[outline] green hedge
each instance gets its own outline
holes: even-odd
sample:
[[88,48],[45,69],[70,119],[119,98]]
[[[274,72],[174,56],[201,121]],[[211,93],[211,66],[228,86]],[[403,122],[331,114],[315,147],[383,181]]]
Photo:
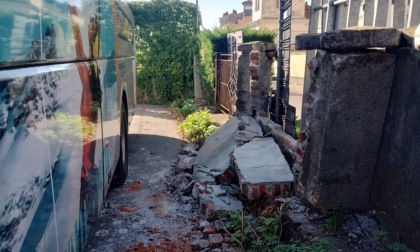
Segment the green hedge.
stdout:
[[136,44],[137,48],[138,80],[138,98],[145,102],[161,104],[166,103],[181,98],[181,99],[192,98],[194,94],[193,73],[193,56],[199,52],[199,43],[196,33],[196,20],[197,10],[195,4],[179,0],[152,0],[150,1],[143,1],[129,2],[130,9],[132,10],[135,20],[137,37]]

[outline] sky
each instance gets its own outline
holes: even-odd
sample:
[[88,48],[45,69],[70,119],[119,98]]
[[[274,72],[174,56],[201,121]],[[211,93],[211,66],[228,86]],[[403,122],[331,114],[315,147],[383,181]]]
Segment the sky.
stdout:
[[[223,13],[227,12],[232,13],[233,8],[239,12],[243,12],[243,7],[242,3],[246,0],[198,0],[198,4],[202,15],[203,25],[205,28],[210,29],[219,26],[219,18],[223,16]],[[189,2],[196,3],[196,0],[186,0]]]
[[[242,3],[246,0],[198,0],[198,4],[202,14],[203,26],[208,29],[214,28],[219,26],[219,18],[223,16],[223,13],[227,12],[232,13],[233,8],[239,12],[243,12],[243,7]],[[195,4],[197,0],[185,0],[191,2]],[[137,0],[127,0],[130,1],[139,1]],[[139,0],[142,1],[148,1],[146,0]]]
[[[219,26],[219,18],[223,16],[223,13],[227,12],[232,13],[233,8],[239,12],[243,12],[243,7],[242,3],[246,0],[198,0],[198,4],[202,15],[203,25],[206,29],[211,29]],[[191,2],[195,4],[197,0],[185,0]],[[310,3],[311,1],[307,1]],[[148,1],[144,0],[142,1]]]

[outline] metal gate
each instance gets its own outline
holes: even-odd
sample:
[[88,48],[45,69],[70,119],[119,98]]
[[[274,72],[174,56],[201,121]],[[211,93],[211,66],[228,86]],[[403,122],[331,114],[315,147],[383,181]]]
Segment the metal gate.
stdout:
[[230,89],[233,89],[228,85],[236,85],[236,82],[232,84],[232,71],[234,62],[233,59],[233,54],[229,54],[215,53],[215,87],[214,98],[215,104],[220,106],[224,111],[230,114],[233,113],[232,109],[234,101],[232,95],[230,95]]

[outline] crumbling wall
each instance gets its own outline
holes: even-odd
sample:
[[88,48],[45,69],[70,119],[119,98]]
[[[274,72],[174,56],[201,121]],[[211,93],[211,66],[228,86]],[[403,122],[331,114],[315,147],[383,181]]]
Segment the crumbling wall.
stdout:
[[389,219],[391,228],[396,228],[405,243],[420,251],[420,199],[419,195],[420,191],[420,97],[420,52],[406,48],[393,51],[397,55],[395,73],[387,114],[382,136],[372,193],[370,199],[370,207],[384,213]]

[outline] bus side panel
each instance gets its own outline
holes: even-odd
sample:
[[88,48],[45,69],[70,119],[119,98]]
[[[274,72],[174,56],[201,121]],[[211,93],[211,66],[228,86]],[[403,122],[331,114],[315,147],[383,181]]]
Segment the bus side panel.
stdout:
[[120,110],[121,103],[119,79],[118,61],[114,59],[108,60],[99,60],[98,64],[100,68],[100,79],[103,92],[103,98],[101,106],[102,108],[102,120],[104,148],[104,174],[105,172],[104,191],[106,192],[111,182],[112,176],[118,160],[120,151],[119,139],[120,133]]
[[35,67],[0,71],[0,251],[78,251],[85,245],[88,235],[88,219],[96,216],[103,199],[104,169],[102,155],[103,149],[101,125],[101,110],[102,94],[98,63],[88,62]]
[[129,122],[131,122],[131,119],[134,114],[135,106],[137,102],[136,99],[136,58],[134,31],[134,18],[126,3],[117,1],[115,2],[117,14],[118,28],[118,52],[121,57],[124,57],[124,62],[121,62],[122,66],[121,65],[120,69],[124,69],[124,73],[121,73],[122,78],[121,80],[126,92],[127,96],[127,106],[129,118]]

